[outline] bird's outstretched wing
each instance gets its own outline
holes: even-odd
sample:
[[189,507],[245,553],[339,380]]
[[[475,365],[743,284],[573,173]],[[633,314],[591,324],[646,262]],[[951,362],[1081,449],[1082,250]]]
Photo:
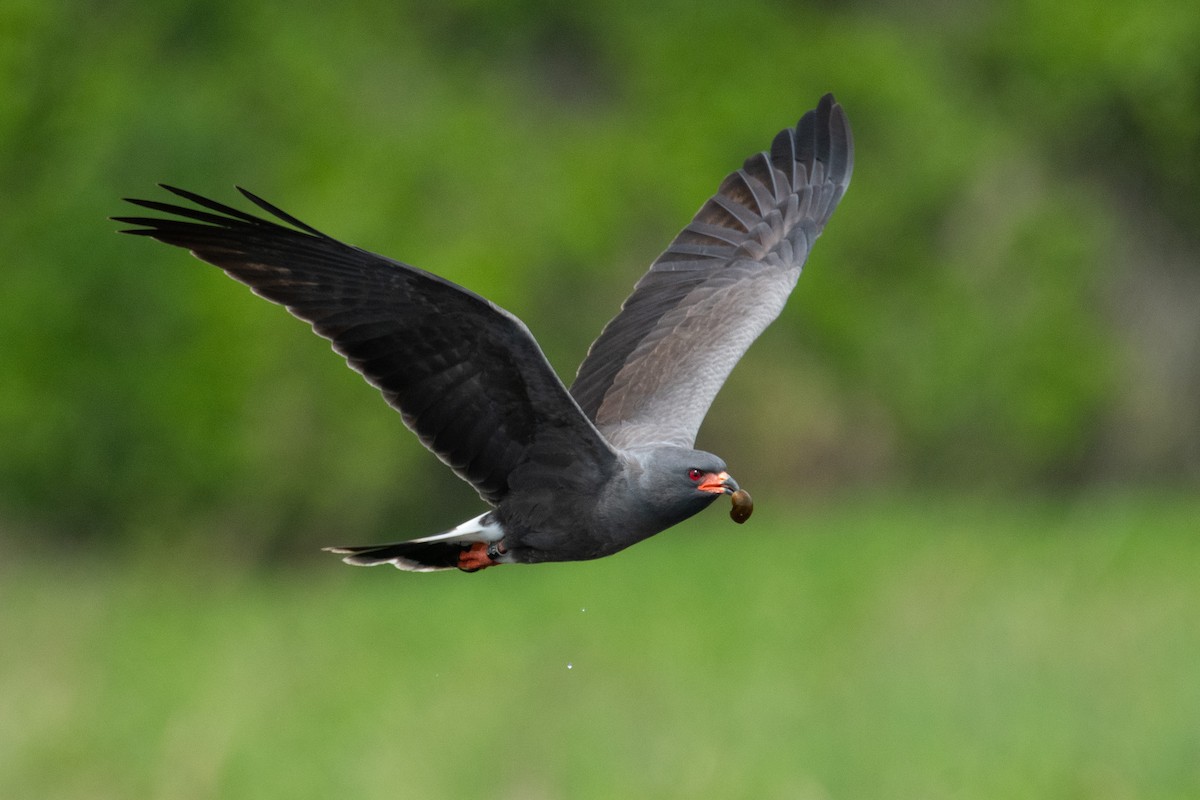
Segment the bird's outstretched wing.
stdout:
[[147,200],[128,199],[132,204],[180,218],[116,217],[117,221],[140,227],[126,231],[185,248],[308,323],[401,413],[404,421],[434,453],[494,506],[506,497],[509,475],[529,459],[531,451],[565,453],[602,468],[614,458],[611,448],[579,409],[521,320],[482,297],[437,276],[335,240],[246,191],[239,190],[257,206],[292,227],[263,219],[184,190],[162,187],[199,208]]
[[804,114],[795,128],[778,133],[769,152],[758,153],[728,177],[653,265],[589,350],[570,392],[613,446],[626,447],[658,443],[691,446],[712,400],[745,350],[781,311],[811,248],[849,184],[853,163],[853,140],[845,114],[832,95],[824,95],[817,108]]

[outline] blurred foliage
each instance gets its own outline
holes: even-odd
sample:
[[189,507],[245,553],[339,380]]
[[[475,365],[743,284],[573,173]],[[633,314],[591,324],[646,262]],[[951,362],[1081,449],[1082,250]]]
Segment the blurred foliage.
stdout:
[[0,8],[0,233],[5,265],[0,326],[0,519],[7,528],[90,537],[168,538],[201,531],[260,548],[289,535],[324,541],[426,533],[470,513],[473,495],[427,455],[390,410],[296,321],[176,250],[111,234],[122,196],[155,196],[161,180],[230,201],[236,181],[337,237],[432,270],[485,294],[526,320],[565,379],[647,264],[731,170],[829,90],[847,107],[859,147],[854,182],[781,320],[751,352],[718,401],[699,443],[724,455],[744,485],[791,495],[868,483],[1067,488],[1104,481],[1194,484],[1200,472],[1200,238],[1200,16],[1188,0],[1128,4],[1015,0],[946,4],[665,3],[619,9],[603,3],[341,3],[302,9],[279,2],[58,3],[13,0]]
[[948,502],[945,497],[859,498],[820,509],[762,508],[752,548],[730,552],[730,521],[712,513],[612,558],[589,563],[423,576],[329,566],[269,571],[211,560],[150,557],[9,554],[0,567],[0,797],[46,800],[390,798],[700,798],[740,799],[871,798],[1178,800],[1200,796],[1199,582],[1198,498],[1096,492],[1077,503]]

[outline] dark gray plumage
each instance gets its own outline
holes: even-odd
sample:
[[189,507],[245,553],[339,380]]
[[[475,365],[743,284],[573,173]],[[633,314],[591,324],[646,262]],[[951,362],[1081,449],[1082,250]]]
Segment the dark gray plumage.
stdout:
[[[717,391],[750,344],[781,311],[810,250],[849,183],[853,162],[853,140],[842,108],[829,96],[729,177],[653,265],[591,348],[569,393],[522,322],[489,301],[438,276],[337,241],[246,191],[244,197],[291,227],[251,215],[184,190],[163,187],[197,207],[130,199],[136,205],[178,218],[116,217],[138,227],[126,231],[185,248],[304,320],[376,388],[429,449],[472,485],[493,509],[443,534],[394,544],[331,548],[356,564],[392,563],[401,568],[423,571],[458,567],[470,571],[495,564],[577,560],[606,556],[695,515],[721,495],[739,490],[719,457],[693,449],[696,433]],[[740,492],[739,512],[749,515],[749,496]]]

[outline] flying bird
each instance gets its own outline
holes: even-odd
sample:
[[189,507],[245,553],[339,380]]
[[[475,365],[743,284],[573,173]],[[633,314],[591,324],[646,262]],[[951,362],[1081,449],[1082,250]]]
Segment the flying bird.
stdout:
[[114,217],[134,228],[123,231],[184,248],[305,321],[378,390],[425,446],[475,489],[490,509],[446,532],[398,543],[326,548],[354,565],[390,564],[409,571],[477,570],[499,564],[586,560],[612,554],[692,517],[723,495],[732,496],[732,518],[743,523],[754,506],[718,456],[694,449],[696,434],[719,388],[745,351],[783,308],[812,246],[849,185],[853,163],[853,138],[842,107],[829,94],[727,179],[649,269],[588,351],[569,390],[555,373],[528,329],[517,317],[486,299],[437,275],[334,239],[240,187],[245,198],[278,221],[269,220],[165,184],[163,188],[192,205],[126,198],[129,203],[170,216]]

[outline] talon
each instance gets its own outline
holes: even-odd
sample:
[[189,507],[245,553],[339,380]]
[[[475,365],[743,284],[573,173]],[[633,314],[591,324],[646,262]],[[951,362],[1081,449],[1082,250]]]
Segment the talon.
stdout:
[[503,545],[498,542],[494,543],[476,542],[459,554],[457,567],[463,571],[472,572],[498,564],[497,558],[505,552]]

